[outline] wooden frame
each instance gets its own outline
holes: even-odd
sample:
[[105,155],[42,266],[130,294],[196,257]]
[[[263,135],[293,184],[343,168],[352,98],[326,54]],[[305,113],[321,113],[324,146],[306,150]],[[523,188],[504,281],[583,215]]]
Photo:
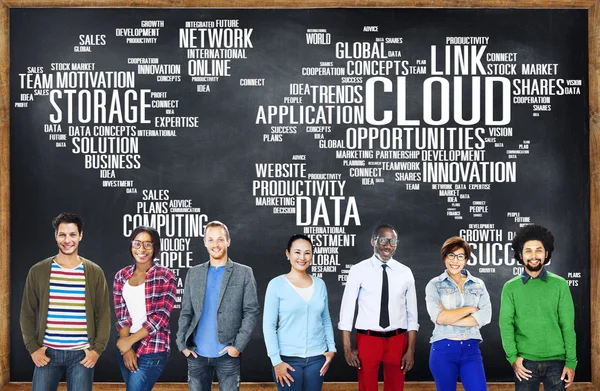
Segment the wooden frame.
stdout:
[[[385,8],[564,8],[588,10],[589,108],[590,188],[590,254],[591,376],[591,383],[575,383],[570,389],[574,391],[600,391],[600,0],[392,0],[304,0],[236,0],[232,2],[224,0],[18,0],[0,0],[0,299],[0,389],[5,391],[30,390],[30,383],[10,383],[10,276],[10,135],[9,36],[9,8],[75,7],[168,8],[172,7],[183,8],[241,8],[349,8],[362,7]],[[188,390],[186,383],[159,383],[154,389],[158,391]],[[324,389],[330,391],[356,389],[356,383],[326,383]],[[274,383],[245,383],[242,388],[246,390],[275,390]],[[407,390],[435,390],[435,384],[428,382],[408,382]],[[124,390],[123,384],[114,383],[95,384],[95,390]],[[490,391],[506,391],[514,389],[512,383],[490,383]],[[63,383],[59,389],[66,390]]]

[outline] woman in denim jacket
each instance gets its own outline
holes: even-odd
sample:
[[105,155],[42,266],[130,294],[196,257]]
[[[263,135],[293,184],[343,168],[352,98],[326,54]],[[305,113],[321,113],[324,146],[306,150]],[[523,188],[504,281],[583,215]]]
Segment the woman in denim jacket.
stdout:
[[435,326],[430,342],[431,346],[429,365],[438,391],[455,391],[459,375],[465,391],[476,391],[487,390],[485,374],[479,344],[482,340],[479,328],[491,322],[491,307],[489,295],[483,281],[471,275],[464,267],[471,254],[469,244],[460,237],[450,237],[441,247],[441,257],[446,267],[444,273],[432,279],[426,286],[426,303],[428,312]]

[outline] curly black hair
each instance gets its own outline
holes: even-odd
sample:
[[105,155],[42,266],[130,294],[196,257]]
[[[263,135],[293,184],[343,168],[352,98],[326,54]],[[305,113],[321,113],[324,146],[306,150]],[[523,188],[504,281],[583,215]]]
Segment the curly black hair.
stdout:
[[[129,248],[131,249],[131,242],[135,239],[137,235],[143,232],[149,234],[152,239],[153,247],[153,256],[152,254],[153,259],[160,259],[161,247],[160,236],[158,232],[155,228],[147,226],[139,226],[133,230],[130,236],[129,241]],[[134,260],[133,254],[130,249],[129,253]]]
[[519,263],[523,263],[521,254],[525,243],[531,240],[540,240],[548,254],[543,264],[547,264],[551,258],[554,247],[554,235],[548,229],[538,225],[529,225],[520,229],[517,233],[512,242],[512,248],[514,252],[514,257]]

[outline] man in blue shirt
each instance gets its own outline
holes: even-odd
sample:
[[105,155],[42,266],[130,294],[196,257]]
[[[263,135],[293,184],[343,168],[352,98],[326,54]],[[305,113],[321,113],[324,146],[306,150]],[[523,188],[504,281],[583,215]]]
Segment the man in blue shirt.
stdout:
[[190,391],[211,391],[215,371],[221,390],[239,390],[240,372],[240,355],[248,343],[257,321],[259,310],[255,279],[251,268],[231,261],[226,254],[230,243],[229,231],[225,225],[217,220],[207,224],[204,235],[204,243],[210,257],[209,261],[190,269],[186,277],[176,342],[179,350],[188,358],[188,380]]

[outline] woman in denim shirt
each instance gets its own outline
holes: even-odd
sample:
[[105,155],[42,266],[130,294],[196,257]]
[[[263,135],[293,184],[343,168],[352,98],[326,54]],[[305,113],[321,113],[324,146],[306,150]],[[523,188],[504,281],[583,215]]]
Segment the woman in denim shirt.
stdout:
[[435,326],[430,342],[431,346],[429,365],[438,390],[455,391],[459,374],[465,391],[476,391],[487,390],[485,374],[479,344],[482,340],[479,328],[491,322],[491,307],[489,295],[483,281],[471,275],[464,267],[471,254],[469,244],[460,237],[450,237],[441,247],[441,256],[446,268],[445,272],[429,281],[426,288],[426,303],[428,312]]

